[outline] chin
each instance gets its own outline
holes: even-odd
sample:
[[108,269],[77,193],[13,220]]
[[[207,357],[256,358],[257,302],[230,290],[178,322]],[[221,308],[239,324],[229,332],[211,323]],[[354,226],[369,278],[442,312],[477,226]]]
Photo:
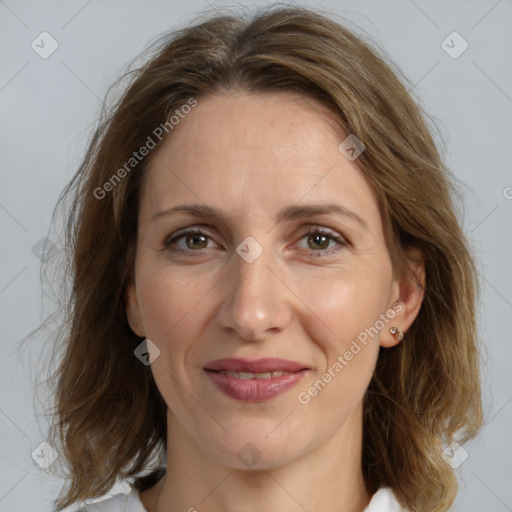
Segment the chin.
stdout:
[[239,470],[270,470],[284,465],[300,457],[302,453],[306,453],[311,442],[303,425],[301,429],[297,426],[285,429],[279,424],[283,419],[283,417],[269,419],[268,417],[257,420],[237,421],[222,423],[231,435],[224,435],[220,438],[212,437],[211,432],[206,433],[201,443],[214,459],[228,467]]

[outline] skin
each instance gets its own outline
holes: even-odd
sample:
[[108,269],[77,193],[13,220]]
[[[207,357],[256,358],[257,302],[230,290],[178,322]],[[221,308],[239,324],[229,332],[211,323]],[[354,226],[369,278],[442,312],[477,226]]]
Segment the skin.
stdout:
[[[418,314],[422,297],[410,275],[399,279],[394,275],[375,195],[356,164],[346,159],[337,147],[347,136],[329,110],[314,100],[286,92],[258,94],[230,91],[199,98],[198,104],[175,129],[151,160],[141,197],[134,279],[126,293],[127,314],[132,331],[151,340],[161,352],[150,367],[168,409],[168,473],[153,487],[140,495],[147,512],[188,510],[232,512],[268,510],[361,512],[372,498],[365,488],[361,470],[362,428],[362,401],[376,363],[379,348],[397,345],[388,328],[396,325],[404,333]],[[244,403],[220,393],[202,369],[206,362],[225,357],[279,357],[303,363],[310,369],[298,386],[273,399],[259,403]],[[298,401],[298,394],[313,385],[351,345],[352,341],[398,301],[402,309],[306,406]],[[278,221],[279,210],[292,205],[321,205],[329,202],[343,206],[361,217],[365,226],[350,216],[328,213]],[[181,212],[151,218],[157,212],[190,203],[206,205],[223,213],[224,220]],[[250,235],[264,251],[250,264],[236,253],[237,246]],[[250,470],[236,455],[250,441],[262,457]],[[185,228],[199,228],[206,238],[182,237],[165,247],[164,242]],[[411,268],[419,281],[424,282],[424,267],[418,262]],[[320,227],[327,238],[307,232]],[[343,237],[342,245],[328,235]]]

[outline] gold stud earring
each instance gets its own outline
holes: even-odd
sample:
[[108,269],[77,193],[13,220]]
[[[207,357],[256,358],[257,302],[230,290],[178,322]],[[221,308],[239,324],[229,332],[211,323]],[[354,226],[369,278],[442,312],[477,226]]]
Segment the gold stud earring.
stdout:
[[390,334],[391,333],[395,340],[399,342],[403,340],[404,336],[404,335],[397,327],[393,327],[389,329]]

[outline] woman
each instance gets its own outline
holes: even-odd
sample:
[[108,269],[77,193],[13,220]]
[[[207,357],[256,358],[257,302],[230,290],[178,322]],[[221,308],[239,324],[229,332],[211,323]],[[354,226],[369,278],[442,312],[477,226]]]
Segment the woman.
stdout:
[[98,129],[80,169],[63,196],[73,198],[67,236],[72,255],[69,327],[62,339],[64,355],[57,374],[54,442],[60,441],[70,483],[57,502],[58,508],[107,493],[119,477],[132,482],[133,490],[83,510],[155,512],[176,510],[435,511],[447,510],[457,489],[455,474],[443,452],[455,439],[462,444],[482,425],[475,313],[476,275],[466,240],[454,213],[451,184],[421,112],[389,64],[359,38],[330,19],[301,8],[271,9],[252,17],[218,16],[165,37],[151,59],[134,74],[123,96]]

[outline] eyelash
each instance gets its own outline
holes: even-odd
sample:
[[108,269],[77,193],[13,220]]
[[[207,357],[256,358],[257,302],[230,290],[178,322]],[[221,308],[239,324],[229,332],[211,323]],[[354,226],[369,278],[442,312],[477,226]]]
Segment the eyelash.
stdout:
[[[317,251],[304,249],[308,252],[307,258],[311,258],[329,256],[341,250],[348,245],[347,240],[343,237],[328,229],[315,226],[311,226],[305,234],[299,239],[301,240],[311,235],[321,235],[325,236],[339,245],[335,248],[325,249]],[[194,228],[170,237],[165,240],[163,246],[162,251],[168,250],[172,250],[173,253],[190,255],[197,253],[192,256],[201,256],[202,250],[181,249],[177,248],[170,248],[171,245],[182,238],[192,235],[202,235],[211,240],[211,237],[199,228]]]

